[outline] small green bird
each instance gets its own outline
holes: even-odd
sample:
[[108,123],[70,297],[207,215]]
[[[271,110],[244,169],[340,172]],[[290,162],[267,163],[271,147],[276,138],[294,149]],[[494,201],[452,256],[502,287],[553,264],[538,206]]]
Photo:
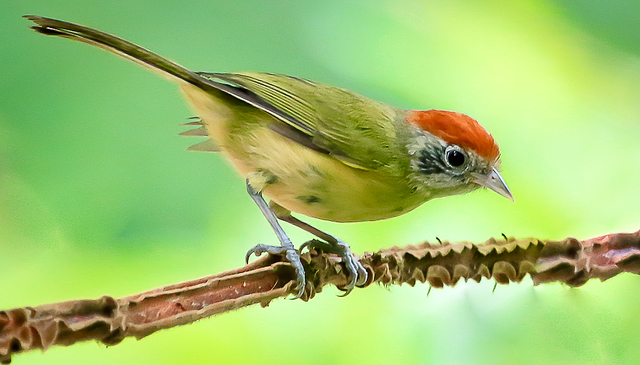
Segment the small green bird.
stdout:
[[[280,246],[258,245],[248,251],[246,258],[264,253],[284,255],[295,268],[297,275],[296,298],[303,295],[306,283],[305,272],[298,253],[277,219],[296,225],[327,242],[326,249],[341,256],[350,276],[350,282],[343,288],[348,294],[355,286],[366,282],[367,272],[354,256],[346,243],[293,217],[291,211],[328,221],[349,222],[379,220],[401,215],[434,198],[465,193],[484,186],[512,200],[511,193],[499,173],[499,150],[491,135],[473,119],[463,114],[441,110],[413,111],[396,108],[343,89],[291,76],[255,72],[233,73],[193,72],[141,47],[109,34],[80,25],[37,16],[24,16],[37,25],[31,27],[39,33],[78,40],[122,56],[177,81],[200,118],[188,124],[200,127],[182,134],[210,137],[190,149],[222,152],[245,179],[247,191],[269,222],[280,242]],[[270,198],[269,205],[262,196]]]

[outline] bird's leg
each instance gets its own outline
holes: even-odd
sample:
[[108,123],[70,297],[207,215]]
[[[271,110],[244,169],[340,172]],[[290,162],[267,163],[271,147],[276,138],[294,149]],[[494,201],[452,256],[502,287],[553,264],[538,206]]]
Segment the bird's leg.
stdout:
[[[284,256],[293,266],[295,270],[297,278],[296,293],[296,299],[301,297],[304,293],[306,282],[305,272],[299,255],[291,241],[279,223],[277,218],[264,199],[261,192],[266,184],[265,179],[258,179],[257,184],[250,181],[251,177],[246,178],[246,185],[247,191],[267,220],[271,226],[280,242],[281,246],[272,246],[263,244],[259,244],[250,249],[247,253],[245,259],[247,263],[252,254],[258,256],[264,253]],[[259,185],[257,188],[254,184]]]
[[[270,207],[277,217],[282,220],[298,227],[324,240],[327,244],[316,241],[312,241],[306,244],[304,244],[312,247],[317,246],[326,252],[333,253],[339,255],[343,260],[349,273],[350,281],[344,288],[346,296],[356,285],[361,285],[366,282],[368,274],[360,262],[356,259],[352,253],[349,245],[343,241],[320,230],[292,216],[290,211],[283,207],[271,201]],[[302,245],[301,250],[305,247]]]

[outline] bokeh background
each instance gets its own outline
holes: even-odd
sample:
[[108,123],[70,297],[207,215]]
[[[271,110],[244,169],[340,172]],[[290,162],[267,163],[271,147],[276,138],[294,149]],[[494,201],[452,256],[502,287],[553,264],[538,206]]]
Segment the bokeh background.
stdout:
[[[123,296],[241,266],[246,249],[257,243],[275,243],[275,237],[245,192],[243,182],[218,155],[183,151],[193,140],[176,136],[191,112],[174,85],[136,65],[80,43],[40,36],[29,30],[24,14],[38,14],[92,26],[136,42],[195,70],[224,72],[250,70],[291,74],[348,88],[373,98],[407,108],[456,110],[474,116],[496,137],[503,155],[503,175],[516,197],[515,204],[487,191],[430,202],[403,217],[381,222],[349,224],[311,222],[351,243],[355,253],[434,239],[481,241],[502,234],[558,239],[568,236],[586,238],[611,232],[639,230],[640,224],[640,3],[560,0],[518,1],[365,1],[150,1],[9,0],[0,2],[0,309],[106,295]],[[463,283],[427,294],[428,286],[357,289],[345,299],[332,287],[310,302],[277,300],[268,308],[248,308],[110,347],[89,343],[18,355],[15,364],[239,364],[357,364],[541,364],[554,363],[613,364],[636,363],[640,353],[640,277],[622,275],[604,283],[592,282],[576,290],[557,284],[534,287],[529,279],[518,285],[495,286],[490,281]],[[310,236],[291,227],[285,227],[296,242],[304,242]]]

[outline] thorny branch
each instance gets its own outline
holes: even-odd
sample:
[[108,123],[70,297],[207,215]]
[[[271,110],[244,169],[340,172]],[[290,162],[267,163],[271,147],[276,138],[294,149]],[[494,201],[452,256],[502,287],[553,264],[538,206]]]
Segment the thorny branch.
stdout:
[[[98,340],[108,345],[114,345],[130,336],[140,339],[159,330],[193,322],[212,315],[255,304],[267,306],[271,300],[289,295],[295,287],[293,268],[279,257],[266,256],[242,268],[118,299],[107,296],[93,300],[79,300],[0,311],[0,363],[10,363],[12,354],[35,349],[45,350],[54,345],[69,345],[86,340]],[[591,278],[608,279],[621,272],[640,273],[640,231],[633,233],[617,233],[581,241],[571,238],[560,241],[546,241],[535,239],[493,238],[482,244],[445,242],[393,247],[373,253],[365,253],[358,258],[369,273],[369,280],[362,287],[377,283],[385,285],[424,282],[438,288],[448,285],[454,285],[461,279],[479,281],[483,278],[492,278],[498,283],[520,282],[527,273],[531,276],[535,285],[548,282],[563,282],[571,286],[580,286]],[[344,269],[338,256],[315,251],[302,254],[308,280],[306,292],[302,299],[308,301],[330,283],[340,287],[347,283]]]

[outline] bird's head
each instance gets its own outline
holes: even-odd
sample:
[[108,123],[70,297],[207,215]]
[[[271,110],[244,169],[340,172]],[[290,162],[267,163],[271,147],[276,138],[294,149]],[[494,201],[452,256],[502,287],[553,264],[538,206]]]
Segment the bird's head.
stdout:
[[413,126],[413,136],[407,150],[411,156],[412,179],[417,183],[429,189],[433,197],[464,193],[482,187],[486,187],[507,198],[513,200],[513,196],[498,171],[500,154],[499,149],[492,136],[474,119],[464,114],[449,111],[435,110],[426,111],[412,111],[407,114],[406,121]]

